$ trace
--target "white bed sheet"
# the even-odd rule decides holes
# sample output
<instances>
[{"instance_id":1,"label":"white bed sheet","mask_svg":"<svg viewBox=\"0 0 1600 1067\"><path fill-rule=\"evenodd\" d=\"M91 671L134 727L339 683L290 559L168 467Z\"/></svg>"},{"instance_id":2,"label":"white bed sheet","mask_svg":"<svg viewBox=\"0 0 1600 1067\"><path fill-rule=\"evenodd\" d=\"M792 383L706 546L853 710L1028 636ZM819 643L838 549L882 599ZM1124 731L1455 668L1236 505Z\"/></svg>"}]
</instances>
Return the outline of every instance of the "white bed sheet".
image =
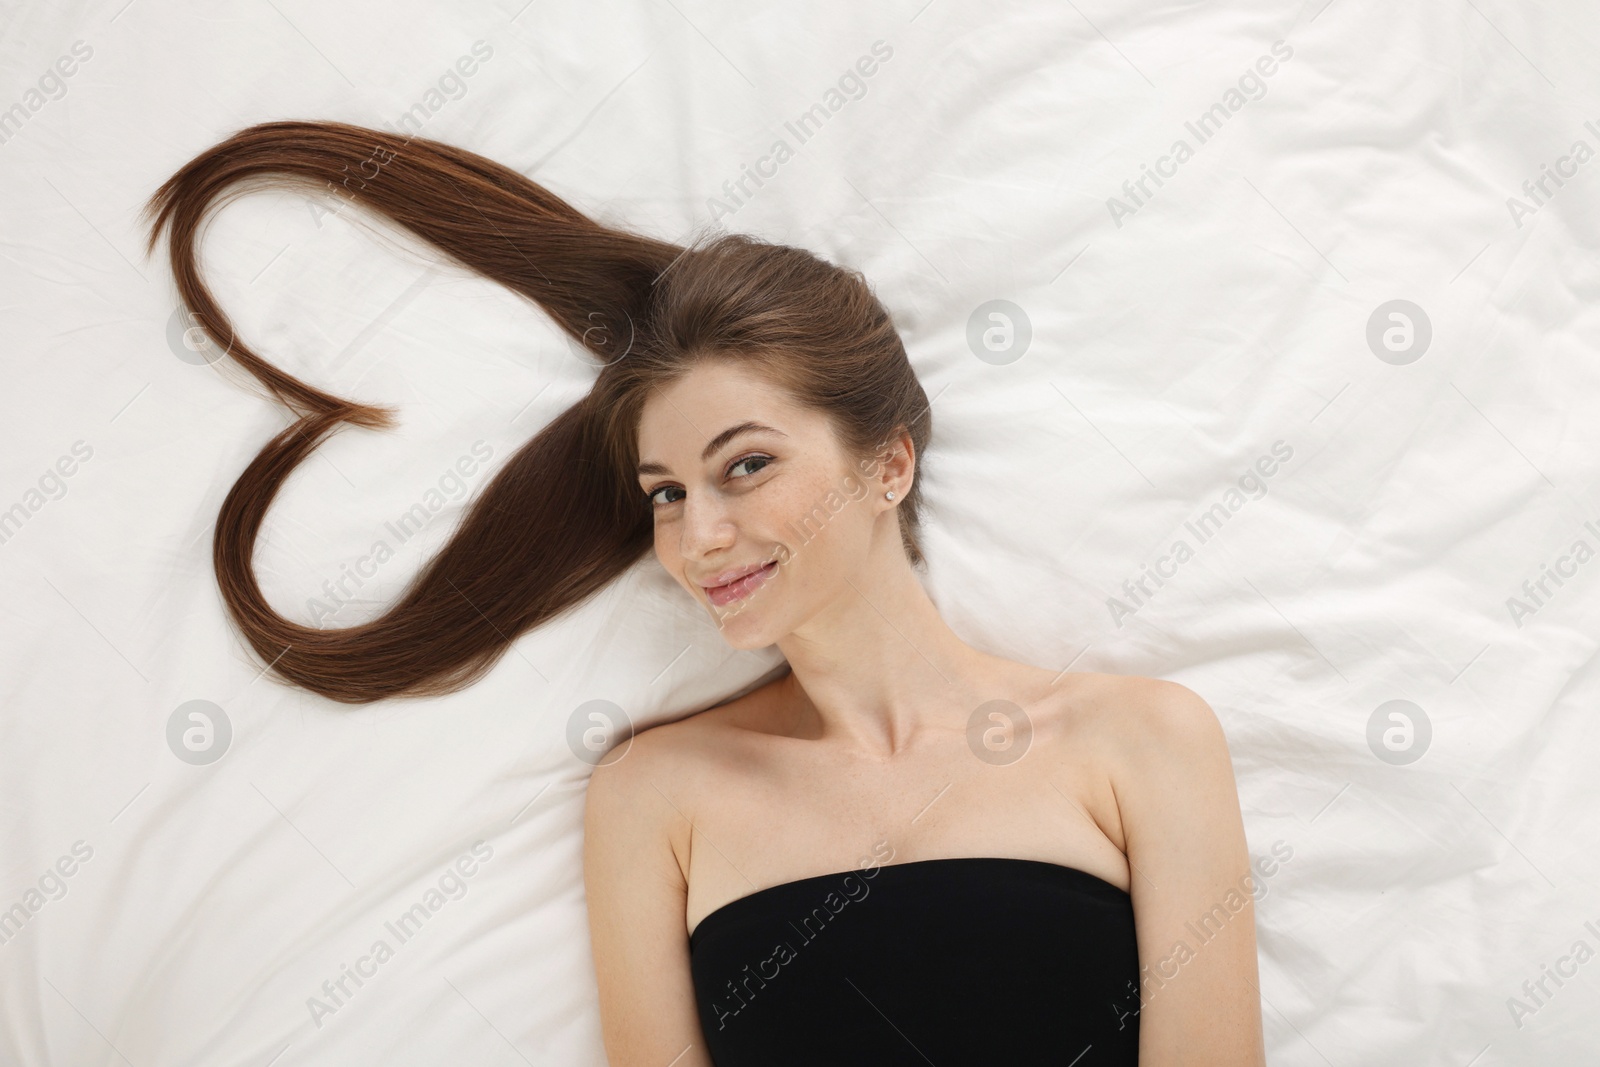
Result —
<instances>
[{"instance_id":1,"label":"white bed sheet","mask_svg":"<svg viewBox=\"0 0 1600 1067\"><path fill-rule=\"evenodd\" d=\"M156 185L194 154L246 124L289 117L398 122L515 166L599 217L676 241L711 222L810 248L867 274L896 317L934 406L927 585L956 629L984 648L1041 665L1172 677L1207 697L1228 729L1252 853L1289 852L1258 905L1264 1028L1273 1065L1590 1063L1600 1039L1595 1010L1600 944L1597 759L1600 337L1598 10L1586 5L1277 3L737 4L709 0L351 5L225 0L202 6L112 1L0 8L0 225L6 388L0 396L0 509L13 516L0 549L0 909L24 908L0 948L0 1063L98 1065L603 1064L579 866L585 773L565 739L575 710L605 699L645 726L733 696L773 670L776 652L733 653L651 560L578 612L525 638L484 683L447 699L347 709L262 679L225 620L209 566L210 521L239 471L284 420L280 411L184 350L165 253L146 260L137 210ZM205 244L208 277L257 350L336 393L399 407L396 433L341 432L295 477L269 519L259 565L273 602L300 616L380 539L400 550L342 604L322 600L331 625L357 620L395 594L498 460L587 389L593 373L537 310L308 194L242 199L219 216ZM191 766L168 748L168 721L195 699L222 707L233 736L217 762ZM992 299L1012 302L1032 329L1025 353L975 350ZM1422 309L1431 340L1370 344L1368 322L1396 299ZM1387 762L1368 725L1397 706L1413 709L1412 762ZM781 138L793 157L736 203L726 193ZM393 952L337 998L325 991L383 939ZM387 524L419 502L433 517L403 548ZM786 124L817 103L837 106L803 144ZM403 942L389 926L416 903L439 905ZM845 75L878 44L889 53L857 90ZM458 487L450 467L488 456Z\"/></svg>"}]
</instances>

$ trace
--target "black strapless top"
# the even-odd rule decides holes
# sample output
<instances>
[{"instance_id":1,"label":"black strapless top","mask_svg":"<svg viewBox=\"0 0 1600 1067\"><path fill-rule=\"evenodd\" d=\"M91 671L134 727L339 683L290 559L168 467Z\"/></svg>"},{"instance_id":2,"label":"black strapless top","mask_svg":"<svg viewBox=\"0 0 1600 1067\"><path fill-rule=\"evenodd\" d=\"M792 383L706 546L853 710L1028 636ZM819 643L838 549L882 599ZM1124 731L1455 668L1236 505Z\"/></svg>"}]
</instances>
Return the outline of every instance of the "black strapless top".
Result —
<instances>
[{"instance_id":1,"label":"black strapless top","mask_svg":"<svg viewBox=\"0 0 1600 1067\"><path fill-rule=\"evenodd\" d=\"M812 877L757 891L712 911L690 936L691 967L701 1024L715 1067L899 1067L961 1067L976 1064L1124 1067L1137 1064L1139 966L1130 894L1085 871L1044 861L982 857L923 860Z\"/></svg>"}]
</instances>

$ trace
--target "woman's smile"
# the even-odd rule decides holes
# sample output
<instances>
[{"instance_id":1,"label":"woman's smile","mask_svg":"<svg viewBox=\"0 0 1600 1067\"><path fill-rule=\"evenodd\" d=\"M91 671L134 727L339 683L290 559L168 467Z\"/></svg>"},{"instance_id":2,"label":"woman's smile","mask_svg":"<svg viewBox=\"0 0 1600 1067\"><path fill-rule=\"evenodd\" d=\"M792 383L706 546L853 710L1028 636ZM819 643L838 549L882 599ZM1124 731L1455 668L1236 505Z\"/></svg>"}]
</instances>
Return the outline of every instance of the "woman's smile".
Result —
<instances>
[{"instance_id":1,"label":"woman's smile","mask_svg":"<svg viewBox=\"0 0 1600 1067\"><path fill-rule=\"evenodd\" d=\"M705 587L708 598L714 606L724 606L744 598L777 573L778 565L776 561L770 561L725 584Z\"/></svg>"}]
</instances>

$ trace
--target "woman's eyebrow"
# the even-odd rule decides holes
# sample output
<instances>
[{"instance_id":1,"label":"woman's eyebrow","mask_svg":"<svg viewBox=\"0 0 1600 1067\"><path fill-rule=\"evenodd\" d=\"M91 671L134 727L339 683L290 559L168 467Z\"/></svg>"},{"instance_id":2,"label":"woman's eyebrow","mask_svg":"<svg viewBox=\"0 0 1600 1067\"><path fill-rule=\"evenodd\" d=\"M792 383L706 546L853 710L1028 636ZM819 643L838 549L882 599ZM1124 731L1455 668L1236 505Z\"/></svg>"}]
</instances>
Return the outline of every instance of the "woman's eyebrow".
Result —
<instances>
[{"instance_id":1,"label":"woman's eyebrow","mask_svg":"<svg viewBox=\"0 0 1600 1067\"><path fill-rule=\"evenodd\" d=\"M723 430L708 442L700 456L702 463L708 459L735 438L744 433L766 433L784 437L788 436L773 427L751 421L746 421ZM665 465L654 462L642 462L637 469L638 476L672 473Z\"/></svg>"}]
</instances>

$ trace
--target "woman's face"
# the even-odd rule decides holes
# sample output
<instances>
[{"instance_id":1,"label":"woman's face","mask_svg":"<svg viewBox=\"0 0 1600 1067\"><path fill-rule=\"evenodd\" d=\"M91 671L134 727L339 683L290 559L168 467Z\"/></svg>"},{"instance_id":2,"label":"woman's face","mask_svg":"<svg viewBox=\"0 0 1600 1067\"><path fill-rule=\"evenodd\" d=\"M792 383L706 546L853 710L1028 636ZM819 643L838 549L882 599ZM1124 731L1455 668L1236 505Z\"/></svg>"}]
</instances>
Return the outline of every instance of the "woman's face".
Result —
<instances>
[{"instance_id":1,"label":"woman's face","mask_svg":"<svg viewBox=\"0 0 1600 1067\"><path fill-rule=\"evenodd\" d=\"M794 402L782 388L737 363L704 360L671 385L649 396L639 424L640 484L653 507L655 552L664 569L710 612L730 646L745 649L768 647L807 621L837 597L853 591L849 581L876 564L886 547L902 553L895 513L882 494L885 473L873 459L859 464L843 451L826 417Z\"/></svg>"}]
</instances>

